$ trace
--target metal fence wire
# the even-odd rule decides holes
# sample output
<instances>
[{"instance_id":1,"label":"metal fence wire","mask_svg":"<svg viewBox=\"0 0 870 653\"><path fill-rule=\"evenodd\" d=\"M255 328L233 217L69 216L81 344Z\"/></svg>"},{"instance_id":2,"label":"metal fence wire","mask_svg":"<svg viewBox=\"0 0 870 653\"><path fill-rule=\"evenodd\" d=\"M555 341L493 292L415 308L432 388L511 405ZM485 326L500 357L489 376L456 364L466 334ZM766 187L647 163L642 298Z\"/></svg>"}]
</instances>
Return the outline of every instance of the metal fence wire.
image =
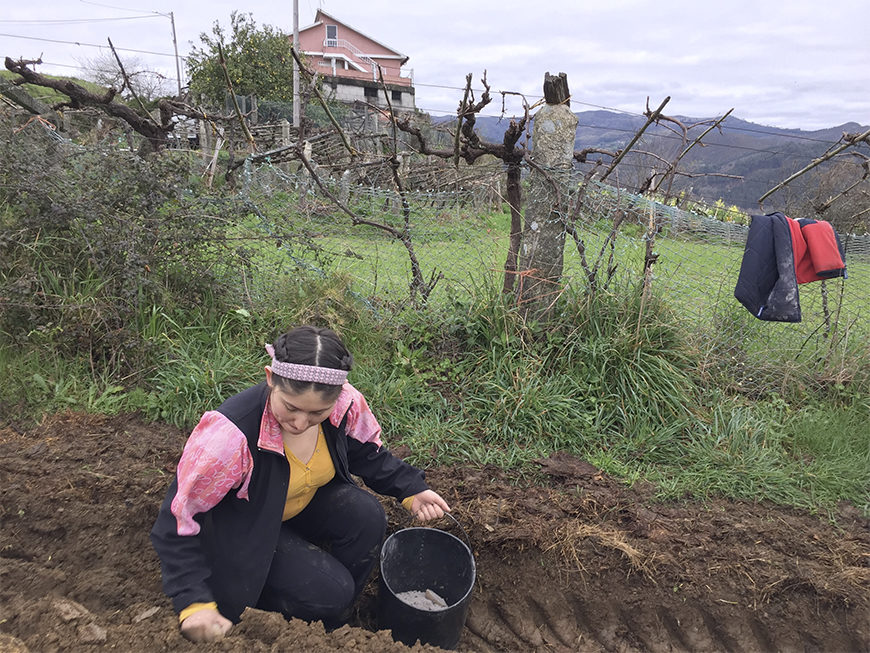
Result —
<instances>
[{"instance_id":1,"label":"metal fence wire","mask_svg":"<svg viewBox=\"0 0 870 653\"><path fill-rule=\"evenodd\" d=\"M590 271L597 272L599 285L643 283L645 255L650 238L656 256L648 283L669 305L685 328L686 336L712 368L727 365L729 378L749 393L760 384L787 383L790 371L797 366L817 367L820 382L844 382L849 360L868 358L870 297L870 235L838 234L846 252L848 277L802 284L798 295L803 320L797 323L767 322L755 318L733 297L749 228L742 224L715 219L604 184L585 184L579 174L566 178L562 191L570 198L566 214L559 217L574 228L565 238L564 269L560 290L586 290ZM502 283L509 238L509 210L504 193L504 170L500 164L480 167L472 181L465 174L443 169L440 187L403 192L354 182L348 175L319 174L322 190L305 171L291 172L269 163L248 169L243 191L255 206L274 206L276 197L292 198L293 216L314 237L322 270L350 276L358 293L383 305L408 306L413 279L407 245L368 221L403 229L405 225L425 279L440 279L428 300L435 303ZM364 221L354 224L351 217L335 208L335 198ZM615 238L609 239L618 215L619 230ZM312 262L313 257L297 252L293 255ZM526 205L536 199L525 195ZM457 175L451 190L450 175Z\"/></svg>"},{"instance_id":2,"label":"metal fence wire","mask_svg":"<svg viewBox=\"0 0 870 653\"><path fill-rule=\"evenodd\" d=\"M504 166L498 161L460 167L405 160L401 172L409 190L401 194L391 187L387 157L380 156L343 170L325 166L316 169L316 179L297 161L245 160L232 200L245 208L248 234L253 232L261 277L260 292L269 292L269 276L285 275L301 269L324 275L340 274L348 279L354 292L376 310L388 313L412 307L421 281L433 287L425 304L436 307L456 298L501 287L510 236L510 210L506 199ZM845 247L848 277L803 284L799 296L803 319L798 323L763 322L748 313L733 296L749 228L661 203L614 186L584 182L578 173L559 178L569 208L559 218L574 228L565 236L564 271L559 291L588 291L590 271L596 271L599 286L643 283L648 245L651 239L656 258L647 281L677 315L687 337L711 368L727 365L730 379L749 392L775 377L780 384L789 383L789 371L797 365L819 369L819 381L844 383L856 360L868 363L870 348L870 235L839 234ZM52 158L44 163L58 174L86 148L118 149L118 139L86 146L70 142L37 121L5 131L3 136L29 148L42 138ZM5 193L27 192L28 180L6 175ZM206 165L202 152L190 152L190 167L195 173Z\"/></svg>"}]
</instances>

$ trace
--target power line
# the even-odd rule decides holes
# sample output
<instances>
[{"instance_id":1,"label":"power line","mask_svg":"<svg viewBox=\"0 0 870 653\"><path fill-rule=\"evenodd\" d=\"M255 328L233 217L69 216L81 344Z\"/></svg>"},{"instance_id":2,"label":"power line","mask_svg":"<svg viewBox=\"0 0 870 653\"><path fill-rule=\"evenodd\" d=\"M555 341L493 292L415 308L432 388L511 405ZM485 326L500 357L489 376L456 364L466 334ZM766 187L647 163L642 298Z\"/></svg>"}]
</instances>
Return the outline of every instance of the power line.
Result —
<instances>
[{"instance_id":1,"label":"power line","mask_svg":"<svg viewBox=\"0 0 870 653\"><path fill-rule=\"evenodd\" d=\"M55 43L85 47L107 48L109 46L73 41L69 41L17 35L12 34L0 33L0 37L4 37ZM175 58L175 54L150 51L119 47L115 47L115 50L135 53L169 57ZM187 57L183 55L177 55L181 58L186 59Z\"/></svg>"},{"instance_id":2,"label":"power line","mask_svg":"<svg viewBox=\"0 0 870 653\"><path fill-rule=\"evenodd\" d=\"M758 153L763 153L777 155L782 155L783 153L777 151L723 143L708 142L704 142L704 146L718 147L748 151ZM586 127L586 128L620 132L631 134L635 134L637 130L609 127L591 124L578 124L578 127ZM649 134L650 137L681 141L683 139L673 134L668 133L664 134ZM833 143L825 141L819 141L825 144L832 145Z\"/></svg>"},{"instance_id":3,"label":"power line","mask_svg":"<svg viewBox=\"0 0 870 653\"><path fill-rule=\"evenodd\" d=\"M157 18L157 15L144 15L142 16L107 18L79 19L46 19L42 20L34 19L0 19L0 23L13 23L19 25L57 25L80 24L117 21L128 21L133 20Z\"/></svg>"},{"instance_id":4,"label":"power line","mask_svg":"<svg viewBox=\"0 0 870 653\"><path fill-rule=\"evenodd\" d=\"M76 65L66 64L51 62L43 61L41 65L68 68L78 70L84 70L84 67L80 65Z\"/></svg>"},{"instance_id":5,"label":"power line","mask_svg":"<svg viewBox=\"0 0 870 653\"><path fill-rule=\"evenodd\" d=\"M777 138L799 140L817 143L827 146L834 146L840 141L831 141L823 139L813 138L786 133L773 132L754 129L734 127L723 125L723 131L729 130L734 131L749 131L769 135ZM786 153L774 150L725 143L705 142L705 146L717 147L780 156ZM637 129L630 129L598 125L589 123L579 123L578 127L608 131L620 132L628 134L635 134ZM651 137L679 141L683 141L680 137L671 133L650 134ZM623 110L609 108L598 105L589 105L638 117L646 117L641 114L637 114ZM496 115L483 112L477 115L484 117L506 119L506 117L500 114ZM418 106L420 110L434 113L436 110L423 108ZM572 103L581 104L590 104L572 100ZM453 87L440 87L444 88L455 88Z\"/></svg>"},{"instance_id":6,"label":"power line","mask_svg":"<svg viewBox=\"0 0 870 653\"><path fill-rule=\"evenodd\" d=\"M110 67L102 68L97 65L77 65L79 66L43 61L43 65L55 66L77 70L84 72L97 72L107 74L112 74L120 72L117 67ZM157 71L149 70L137 70L130 73L130 76L138 75L143 73L153 75L162 79L170 79L167 76Z\"/></svg>"},{"instance_id":7,"label":"power line","mask_svg":"<svg viewBox=\"0 0 870 653\"><path fill-rule=\"evenodd\" d=\"M823 143L829 145L836 144L832 141L812 137L753 128L725 124L721 128L725 130L747 132L806 141ZM571 104L577 104L594 108L641 118L645 118L644 114L622 109L582 101L572 98ZM420 83L415 81L414 86L419 87L433 88L456 91L460 93L464 92L465 87ZM542 99L544 96L534 95L525 95L527 99L536 101ZM484 89L471 89L481 94ZM441 113L450 113L442 110L436 110ZM497 90L492 93L499 93L503 91Z\"/></svg>"},{"instance_id":8,"label":"power line","mask_svg":"<svg viewBox=\"0 0 870 653\"><path fill-rule=\"evenodd\" d=\"M730 149L740 150L758 153L776 155L782 155L783 153L778 151L724 143L705 142L705 145ZM578 123L578 127L631 134L635 134L637 130L614 127L610 127L588 123ZM664 134L650 134L651 137L681 141L679 137L673 134L668 133ZM804 139L830 146L834 144L834 142L817 139ZM769 135L785 138L794 138L794 136L787 134L778 134L770 131ZM478 114L486 117L493 118L500 117L491 114ZM432 111L418 106L417 108L424 111Z\"/></svg>"},{"instance_id":9,"label":"power line","mask_svg":"<svg viewBox=\"0 0 870 653\"><path fill-rule=\"evenodd\" d=\"M152 13L156 14L159 12L153 11L149 12L144 10L134 9L99 3L88 0L79 0L81 3L107 8L130 12L141 13Z\"/></svg>"}]
</instances>

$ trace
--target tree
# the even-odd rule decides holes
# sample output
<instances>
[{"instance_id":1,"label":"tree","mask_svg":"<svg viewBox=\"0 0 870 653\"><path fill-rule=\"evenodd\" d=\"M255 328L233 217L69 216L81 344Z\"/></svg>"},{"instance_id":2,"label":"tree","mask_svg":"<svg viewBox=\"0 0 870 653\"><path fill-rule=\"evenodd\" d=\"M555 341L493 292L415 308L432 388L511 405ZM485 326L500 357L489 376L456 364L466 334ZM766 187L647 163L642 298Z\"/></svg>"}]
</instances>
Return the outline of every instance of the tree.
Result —
<instances>
[{"instance_id":1,"label":"tree","mask_svg":"<svg viewBox=\"0 0 870 653\"><path fill-rule=\"evenodd\" d=\"M22 59L15 61L7 56L4 61L6 69L18 76L11 83L13 87L28 84L53 89L67 98L50 108L56 110L67 107L78 109L93 107L110 116L124 121L136 132L145 138L138 152L143 155L163 150L168 144L169 135L175 128L175 116L182 116L210 121L227 119L221 116L208 115L199 109L187 105L175 99L161 98L157 101L157 115L153 115L138 97L130 105L117 101L118 90L111 88L106 89L99 93L91 91L70 79L49 77L36 72L31 68L42 63L41 59L28 61ZM26 108L34 113L43 113L37 106L33 105Z\"/></svg>"},{"instance_id":2,"label":"tree","mask_svg":"<svg viewBox=\"0 0 870 653\"><path fill-rule=\"evenodd\" d=\"M485 71L481 81L485 89L479 101L475 102L471 86L472 78L470 72L466 77L466 84L464 96L457 110L457 122L452 149L431 147L421 129L411 124L411 117L407 115L395 122L398 128L416 138L418 153L445 159L452 159L457 167L460 158L470 165L482 156L491 155L503 161L506 167L506 198L510 208L511 225L503 288L505 293L513 291L517 270L517 263L522 236L522 209L521 164L525 161L526 147L516 145L524 134L530 118L528 105L523 97L524 115L520 120L511 120L501 143L488 142L480 138L475 129L476 117L491 101L490 88ZM511 92L501 91L503 96Z\"/></svg>"},{"instance_id":3,"label":"tree","mask_svg":"<svg viewBox=\"0 0 870 653\"><path fill-rule=\"evenodd\" d=\"M228 72L235 93L242 95L255 95L264 100L292 102L293 98L291 39L287 34L271 26L258 27L251 14L232 12L230 19L230 34L226 33L217 20L214 24L211 34L200 33L201 47L194 46L187 60L187 67L191 91L194 97L204 96L206 102L216 106L223 106L227 86L224 74L219 62L219 45L223 52Z\"/></svg>"},{"instance_id":4,"label":"tree","mask_svg":"<svg viewBox=\"0 0 870 653\"><path fill-rule=\"evenodd\" d=\"M568 103L570 96L565 72L553 77L549 72L545 75L544 86L545 103L535 114L532 136L534 164L529 175L528 185L530 201L526 209L519 268L525 273L516 293L524 315L547 319L561 288L566 233L565 217L569 214L568 197L561 189L568 188L574 159L573 150L578 120L571 111Z\"/></svg>"},{"instance_id":5,"label":"tree","mask_svg":"<svg viewBox=\"0 0 870 653\"><path fill-rule=\"evenodd\" d=\"M854 233L859 234L870 233L870 157L858 151L851 151L833 160L830 165L817 167L808 174L805 183L797 187L793 193L788 196L785 206L789 216L827 220L842 234Z\"/></svg>"},{"instance_id":6,"label":"tree","mask_svg":"<svg viewBox=\"0 0 870 653\"><path fill-rule=\"evenodd\" d=\"M132 93L146 101L152 101L164 96L173 95L173 88L168 79L160 73L148 69L140 59L135 57L123 57L123 72L116 58L110 52L104 52L96 57L79 61L80 65L85 72L84 78L106 88L115 88L123 98L129 99Z\"/></svg>"}]
</instances>

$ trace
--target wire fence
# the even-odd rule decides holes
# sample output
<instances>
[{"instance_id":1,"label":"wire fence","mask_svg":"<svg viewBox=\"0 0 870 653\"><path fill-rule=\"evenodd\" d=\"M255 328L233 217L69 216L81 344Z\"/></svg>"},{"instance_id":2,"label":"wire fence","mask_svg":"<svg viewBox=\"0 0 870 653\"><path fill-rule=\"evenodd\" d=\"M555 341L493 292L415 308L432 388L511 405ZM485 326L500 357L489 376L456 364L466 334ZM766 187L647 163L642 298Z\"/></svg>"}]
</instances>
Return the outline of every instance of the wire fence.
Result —
<instances>
[{"instance_id":1,"label":"wire fence","mask_svg":"<svg viewBox=\"0 0 870 653\"><path fill-rule=\"evenodd\" d=\"M820 382L847 382L857 360L867 360L870 340L870 235L839 234L845 249L848 277L801 284L799 296L802 319L800 323L779 323L756 320L733 296L749 229L746 225L714 219L611 186L585 183L579 174L570 176L561 191L571 197L569 215L562 216L574 235L566 237L563 281L555 293L567 291L588 292L592 273L598 288L643 284L648 242L651 238L655 257L649 282L660 297L665 297L705 364L720 371L724 367L739 391L770 390L771 383L786 384L795 367L810 368ZM317 186L306 172L289 173L278 166L267 164L248 168L242 192L266 214L282 201L291 203L293 217L315 245L306 252L297 249L289 255L326 273L339 273L350 277L357 292L377 305L402 309L412 305L414 280L408 244L368 221L406 231L425 280L438 279L428 303L438 303L501 286L510 236L510 213L504 194L504 172L501 164L480 167L470 184L467 176L443 168L442 181L454 173L461 188L448 191L449 181L438 190L398 191L353 183L346 176L320 176L325 190ZM333 199L338 199L362 221L355 225L351 217L337 209Z\"/></svg>"},{"instance_id":2,"label":"wire fence","mask_svg":"<svg viewBox=\"0 0 870 653\"><path fill-rule=\"evenodd\" d=\"M392 185L388 156L372 155L352 167L320 166L313 177L298 161L245 160L230 201L243 206L246 231L259 279L245 279L247 293L268 293L275 278L302 270L323 275L342 274L371 309L385 314L421 307L421 287L430 288L424 305L437 308L458 298L502 288L512 226L504 167L499 160L458 167L405 156L399 172L408 190L399 194ZM645 278L676 314L704 366L712 372L726 368L728 381L749 393L788 383L795 366L812 369L820 382L846 383L858 363L870 361L870 235L840 234L845 248L849 276L800 286L801 323L761 322L747 312L733 296L748 230L745 225L714 219L611 186L586 182L578 172L559 179L570 208L561 220L572 227L566 234L563 272L557 293L601 291L643 283ZM8 129L2 137L32 148L40 141L52 158L45 163L46 180L80 158L84 149L104 148L106 155L118 147L117 138L86 146L70 142L37 120ZM4 193L28 192L30 179L6 175ZM190 152L188 161L192 174L204 173L203 152ZM645 275L650 243L656 256L649 276ZM322 144L335 149L334 138Z\"/></svg>"}]
</instances>

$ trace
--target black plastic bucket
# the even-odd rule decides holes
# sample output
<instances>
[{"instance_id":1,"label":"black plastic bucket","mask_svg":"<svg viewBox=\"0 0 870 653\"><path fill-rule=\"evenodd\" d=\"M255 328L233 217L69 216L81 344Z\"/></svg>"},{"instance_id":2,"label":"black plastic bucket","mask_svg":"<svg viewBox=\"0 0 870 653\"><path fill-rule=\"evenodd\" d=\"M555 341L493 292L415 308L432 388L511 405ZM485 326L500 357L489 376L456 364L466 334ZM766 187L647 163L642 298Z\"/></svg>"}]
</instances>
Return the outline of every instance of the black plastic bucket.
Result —
<instances>
[{"instance_id":1,"label":"black plastic bucket","mask_svg":"<svg viewBox=\"0 0 870 653\"><path fill-rule=\"evenodd\" d=\"M382 546L380 560L380 582L377 611L379 628L392 630L393 639L410 646L418 641L446 649L456 649L467 616L476 575L475 561L468 545L460 539L443 530L425 527L410 527L398 531L388 537ZM398 595L408 592L425 592L432 591L446 603L446 607L434 609L422 609L402 600Z\"/></svg>"}]
</instances>

